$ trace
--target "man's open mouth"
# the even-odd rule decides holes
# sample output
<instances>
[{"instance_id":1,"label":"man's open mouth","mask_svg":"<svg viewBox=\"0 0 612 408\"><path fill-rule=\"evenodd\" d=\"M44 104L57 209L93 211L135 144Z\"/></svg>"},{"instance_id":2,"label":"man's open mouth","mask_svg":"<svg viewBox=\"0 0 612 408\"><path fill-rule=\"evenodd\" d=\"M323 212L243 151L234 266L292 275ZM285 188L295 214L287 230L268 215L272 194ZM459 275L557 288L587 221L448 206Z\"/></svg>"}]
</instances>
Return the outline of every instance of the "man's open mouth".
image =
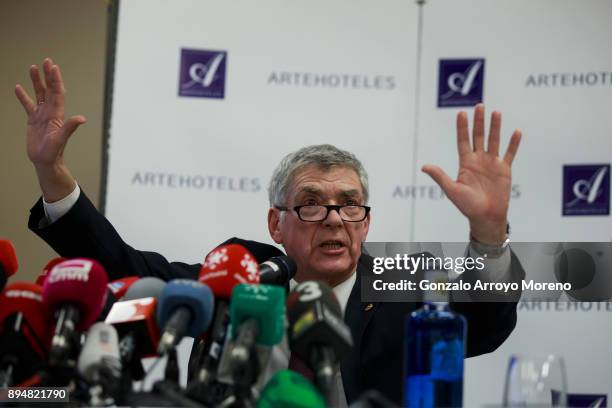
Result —
<instances>
[{"instance_id":1,"label":"man's open mouth","mask_svg":"<svg viewBox=\"0 0 612 408\"><path fill-rule=\"evenodd\" d=\"M343 247L344 246L342 242L334 240L330 240L328 241L324 241L320 246L325 249L339 249Z\"/></svg>"}]
</instances>

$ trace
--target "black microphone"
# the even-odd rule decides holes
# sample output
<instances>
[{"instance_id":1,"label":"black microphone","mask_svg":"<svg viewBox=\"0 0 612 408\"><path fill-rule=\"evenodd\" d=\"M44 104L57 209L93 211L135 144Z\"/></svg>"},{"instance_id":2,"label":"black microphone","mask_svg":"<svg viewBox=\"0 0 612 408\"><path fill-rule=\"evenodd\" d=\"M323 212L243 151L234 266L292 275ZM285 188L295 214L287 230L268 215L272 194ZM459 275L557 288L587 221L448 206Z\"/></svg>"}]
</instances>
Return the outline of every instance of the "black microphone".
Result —
<instances>
[{"instance_id":1,"label":"black microphone","mask_svg":"<svg viewBox=\"0 0 612 408\"><path fill-rule=\"evenodd\" d=\"M317 281L306 281L299 284L289 296L287 303L289 326L288 332L290 349L314 372L315 382L329 403L338 363L349 353L353 346L353 342L350 328L344 323L340 305L332 290L327 284Z\"/></svg>"},{"instance_id":2,"label":"black microphone","mask_svg":"<svg viewBox=\"0 0 612 408\"><path fill-rule=\"evenodd\" d=\"M268 261L259 264L260 274L259 276L261 284L268 284L281 286L285 286L294 276L297 270L297 265L294 260L287 256L278 256L270 258Z\"/></svg>"}]
</instances>

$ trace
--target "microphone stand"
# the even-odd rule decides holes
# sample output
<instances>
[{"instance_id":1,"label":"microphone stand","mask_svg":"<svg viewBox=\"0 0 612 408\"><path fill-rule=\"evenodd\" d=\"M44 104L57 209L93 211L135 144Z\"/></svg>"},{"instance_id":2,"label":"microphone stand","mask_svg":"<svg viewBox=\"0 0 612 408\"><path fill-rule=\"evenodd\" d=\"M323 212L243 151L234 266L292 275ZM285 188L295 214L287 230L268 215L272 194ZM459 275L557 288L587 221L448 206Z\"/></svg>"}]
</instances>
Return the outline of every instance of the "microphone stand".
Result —
<instances>
[{"instance_id":1,"label":"microphone stand","mask_svg":"<svg viewBox=\"0 0 612 408\"><path fill-rule=\"evenodd\" d=\"M192 400L183 394L179 384L179 369L177 352L175 348L172 348L167 351L167 361L164 379L156 382L153 387L153 391L161 395L180 406L198 408L203 408L204 406Z\"/></svg>"},{"instance_id":2,"label":"microphone stand","mask_svg":"<svg viewBox=\"0 0 612 408\"><path fill-rule=\"evenodd\" d=\"M240 407L254 407L254 396L252 391L252 387L256 382L261 370L256 350L256 341L259 334L259 328L256 319L248 319L241 324L237 337L230 351L231 370L233 379L233 394L228 397L218 406L219 408Z\"/></svg>"},{"instance_id":3,"label":"microphone stand","mask_svg":"<svg viewBox=\"0 0 612 408\"><path fill-rule=\"evenodd\" d=\"M332 389L334 385L335 375L335 370L333 362L334 360L334 351L330 347L322 346L320 347L315 347L312 353L313 359L312 357L315 378L315 382L324 396L328 405L331 400Z\"/></svg>"}]
</instances>

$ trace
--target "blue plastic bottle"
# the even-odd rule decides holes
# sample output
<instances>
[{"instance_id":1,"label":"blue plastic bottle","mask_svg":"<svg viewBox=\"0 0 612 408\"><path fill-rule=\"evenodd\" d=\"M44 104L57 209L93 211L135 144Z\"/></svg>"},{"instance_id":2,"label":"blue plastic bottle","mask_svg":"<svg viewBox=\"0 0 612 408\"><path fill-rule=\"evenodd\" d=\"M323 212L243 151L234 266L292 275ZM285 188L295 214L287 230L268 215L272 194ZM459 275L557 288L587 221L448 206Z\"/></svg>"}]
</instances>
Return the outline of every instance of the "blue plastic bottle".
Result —
<instances>
[{"instance_id":1,"label":"blue plastic bottle","mask_svg":"<svg viewBox=\"0 0 612 408\"><path fill-rule=\"evenodd\" d=\"M405 325L404 348L404 407L415 408L448 407L461 407L463 396L463 364L465 353L465 343L467 323L463 316L450 310L448 303L448 294L430 293L424 293L424 306L407 316ZM436 282L441 280L439 274ZM428 272L425 276L433 276Z\"/></svg>"}]
</instances>

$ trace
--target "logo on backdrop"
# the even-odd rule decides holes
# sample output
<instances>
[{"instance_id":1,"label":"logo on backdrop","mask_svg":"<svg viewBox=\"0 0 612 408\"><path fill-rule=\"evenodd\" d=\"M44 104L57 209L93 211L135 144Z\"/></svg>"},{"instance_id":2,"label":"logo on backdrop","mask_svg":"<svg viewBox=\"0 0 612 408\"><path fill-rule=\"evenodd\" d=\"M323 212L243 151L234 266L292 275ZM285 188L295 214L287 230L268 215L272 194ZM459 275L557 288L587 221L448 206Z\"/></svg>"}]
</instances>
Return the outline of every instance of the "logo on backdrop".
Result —
<instances>
[{"instance_id":1,"label":"logo on backdrop","mask_svg":"<svg viewBox=\"0 0 612 408\"><path fill-rule=\"evenodd\" d=\"M598 165L567 165L563 166L563 195L562 212L563 216L596 215L610 215L610 164L600 164Z\"/></svg>"},{"instance_id":2,"label":"logo on backdrop","mask_svg":"<svg viewBox=\"0 0 612 408\"><path fill-rule=\"evenodd\" d=\"M603 312L612 313L612 302L610 301L591 302L573 301L561 301L553 302L549 300L530 300L528 301L520 301L517 306L517 311L521 312L525 311L530 312L566 312L570 313L581 312L591 313L596 312Z\"/></svg>"},{"instance_id":3,"label":"logo on backdrop","mask_svg":"<svg viewBox=\"0 0 612 408\"><path fill-rule=\"evenodd\" d=\"M267 81L268 85L313 88L346 89L384 91L391 91L395 89L397 85L397 80L395 76L387 75L367 75L361 74L329 73L295 72L275 71L270 73Z\"/></svg>"},{"instance_id":4,"label":"logo on backdrop","mask_svg":"<svg viewBox=\"0 0 612 408\"><path fill-rule=\"evenodd\" d=\"M434 200L440 200L445 199L445 195L441 188L437 184L417 185L406 185L398 184L393 188L392 195L392 199L405 199ZM519 184L514 184L511 188L511 199L517 199L521 198L521 188Z\"/></svg>"},{"instance_id":5,"label":"logo on backdrop","mask_svg":"<svg viewBox=\"0 0 612 408\"><path fill-rule=\"evenodd\" d=\"M146 187L179 189L202 190L247 193L256 193L262 190L263 181L258 177L244 176L232 176L189 174L171 173L156 171L136 171L131 178L131 184Z\"/></svg>"},{"instance_id":6,"label":"logo on backdrop","mask_svg":"<svg viewBox=\"0 0 612 408\"><path fill-rule=\"evenodd\" d=\"M194 49L181 49L181 58L179 88L179 96L214 98L224 98L225 92L225 84L227 52L223 51L200 50Z\"/></svg>"},{"instance_id":7,"label":"logo on backdrop","mask_svg":"<svg viewBox=\"0 0 612 408\"><path fill-rule=\"evenodd\" d=\"M483 101L484 76L485 60L481 58L479 59L441 59L439 63L438 102L438 107L469 107L474 105Z\"/></svg>"},{"instance_id":8,"label":"logo on backdrop","mask_svg":"<svg viewBox=\"0 0 612 408\"><path fill-rule=\"evenodd\" d=\"M583 72L557 72L545 73L529 74L525 82L525 87L530 88L546 88L569 87L600 87L612 85L612 71L587 71Z\"/></svg>"}]
</instances>

